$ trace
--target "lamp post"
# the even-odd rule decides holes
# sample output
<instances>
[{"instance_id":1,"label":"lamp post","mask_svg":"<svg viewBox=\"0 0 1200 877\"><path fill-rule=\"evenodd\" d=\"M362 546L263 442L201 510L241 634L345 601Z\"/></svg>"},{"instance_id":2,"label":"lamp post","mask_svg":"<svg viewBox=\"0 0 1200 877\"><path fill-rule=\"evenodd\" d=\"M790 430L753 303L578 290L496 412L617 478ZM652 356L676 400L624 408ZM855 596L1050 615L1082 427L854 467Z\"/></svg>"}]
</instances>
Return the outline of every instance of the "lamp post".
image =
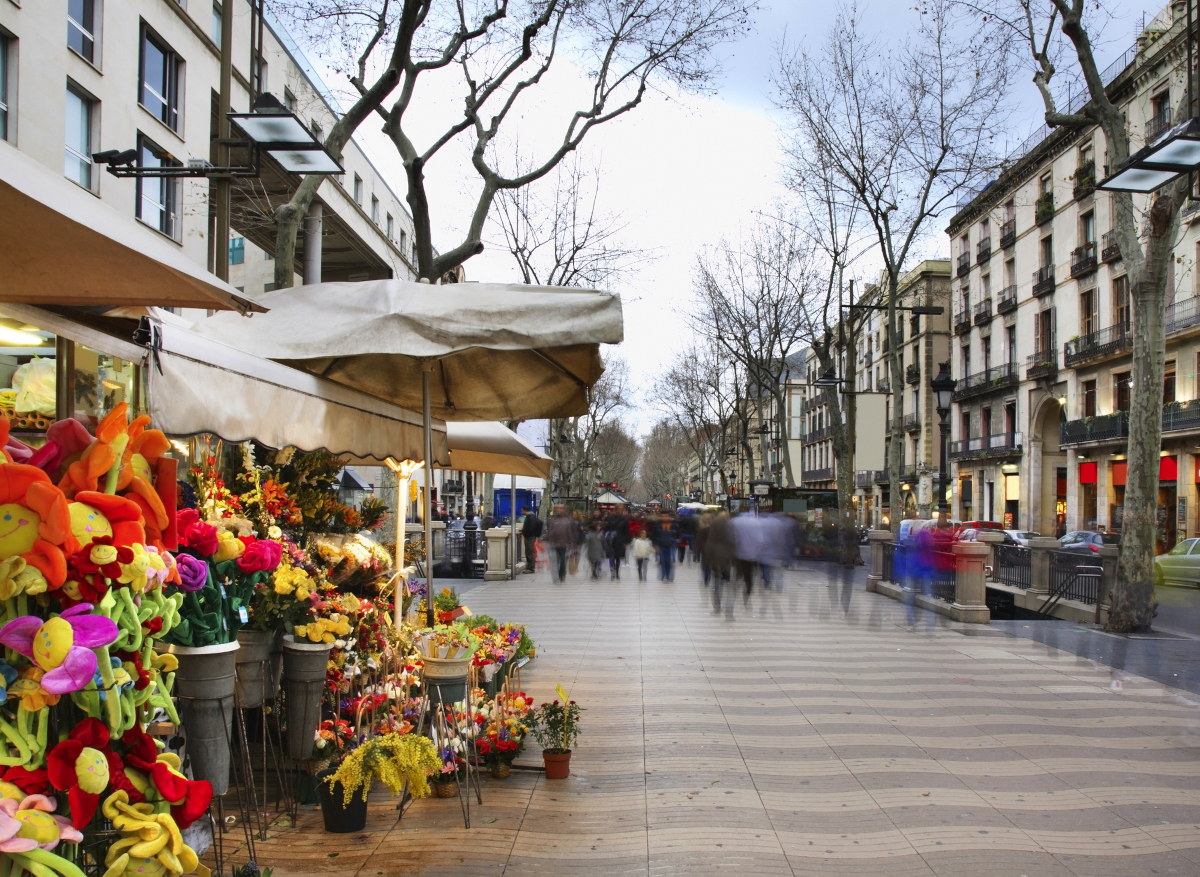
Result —
<instances>
[{"instance_id":1,"label":"lamp post","mask_svg":"<svg viewBox=\"0 0 1200 877\"><path fill-rule=\"evenodd\" d=\"M931 382L931 386L936 396L936 409L939 416L940 439L939 486L938 506L939 514L944 523L947 517L946 487L948 482L947 471L947 443L949 432L948 416L952 397L956 382L949 374L949 362L944 362L939 365L939 372Z\"/></svg>"}]
</instances>

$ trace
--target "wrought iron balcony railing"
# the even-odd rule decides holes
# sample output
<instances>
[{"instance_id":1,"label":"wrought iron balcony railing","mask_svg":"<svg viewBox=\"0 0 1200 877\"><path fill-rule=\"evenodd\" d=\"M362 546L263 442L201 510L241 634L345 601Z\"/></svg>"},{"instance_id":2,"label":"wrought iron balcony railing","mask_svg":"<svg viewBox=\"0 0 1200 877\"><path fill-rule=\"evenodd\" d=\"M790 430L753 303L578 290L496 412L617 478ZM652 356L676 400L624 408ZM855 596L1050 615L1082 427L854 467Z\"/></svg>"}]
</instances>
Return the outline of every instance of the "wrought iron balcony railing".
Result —
<instances>
[{"instance_id":1,"label":"wrought iron balcony railing","mask_svg":"<svg viewBox=\"0 0 1200 877\"><path fill-rule=\"evenodd\" d=\"M1200 430L1200 399L1193 400L1172 402L1164 406L1163 410L1162 429L1163 433Z\"/></svg>"},{"instance_id":2,"label":"wrought iron balcony railing","mask_svg":"<svg viewBox=\"0 0 1200 877\"><path fill-rule=\"evenodd\" d=\"M1040 194L1035 203L1035 221L1040 225L1054 217L1055 209L1053 191Z\"/></svg>"},{"instance_id":3,"label":"wrought iron balcony railing","mask_svg":"<svg viewBox=\"0 0 1200 877\"><path fill-rule=\"evenodd\" d=\"M992 318L992 298L989 296L982 299L976 306L974 312L974 321L976 325L982 325L988 323Z\"/></svg>"},{"instance_id":4,"label":"wrought iron balcony railing","mask_svg":"<svg viewBox=\"0 0 1200 877\"><path fill-rule=\"evenodd\" d=\"M972 321L970 312L964 309L955 316L954 331L955 335L964 335L969 333L972 325Z\"/></svg>"},{"instance_id":5,"label":"wrought iron balcony railing","mask_svg":"<svg viewBox=\"0 0 1200 877\"><path fill-rule=\"evenodd\" d=\"M1107 264L1121 259L1121 254L1119 246L1116 239L1115 231L1110 231L1102 235L1101 240L1101 261Z\"/></svg>"},{"instance_id":6,"label":"wrought iron balcony railing","mask_svg":"<svg viewBox=\"0 0 1200 877\"><path fill-rule=\"evenodd\" d=\"M969 252L964 252L959 254L957 261L957 277L963 277L969 272L971 265L971 258Z\"/></svg>"},{"instance_id":7,"label":"wrought iron balcony railing","mask_svg":"<svg viewBox=\"0 0 1200 877\"><path fill-rule=\"evenodd\" d=\"M948 444L948 459L957 460L1020 455L1023 451L1023 434L1013 432L960 440Z\"/></svg>"},{"instance_id":8,"label":"wrought iron balcony railing","mask_svg":"<svg viewBox=\"0 0 1200 877\"><path fill-rule=\"evenodd\" d=\"M1168 334L1184 330L1200 324L1200 296L1196 296L1182 301L1176 301L1167 307L1165 313L1165 330Z\"/></svg>"},{"instance_id":9,"label":"wrought iron balcony railing","mask_svg":"<svg viewBox=\"0 0 1200 877\"><path fill-rule=\"evenodd\" d=\"M1000 245L1001 249L1007 249L1015 244L1016 238L1016 220L1014 218L1008 220L1001 225L1000 230Z\"/></svg>"},{"instance_id":10,"label":"wrought iron balcony railing","mask_svg":"<svg viewBox=\"0 0 1200 877\"><path fill-rule=\"evenodd\" d=\"M1095 271L1097 267L1096 250L1096 242L1088 242L1072 250L1071 265L1071 277L1076 278L1086 275Z\"/></svg>"},{"instance_id":11,"label":"wrought iron balcony railing","mask_svg":"<svg viewBox=\"0 0 1200 877\"><path fill-rule=\"evenodd\" d=\"M1052 346L1050 349L1036 352L1027 358L1025 379L1030 380L1056 375L1058 370L1057 359L1057 351Z\"/></svg>"},{"instance_id":12,"label":"wrought iron balcony railing","mask_svg":"<svg viewBox=\"0 0 1200 877\"><path fill-rule=\"evenodd\" d=\"M1089 417L1062 423L1060 427L1060 445L1077 445L1081 444L1113 442L1126 439L1128 435L1128 419L1125 412L1116 412L1112 414Z\"/></svg>"},{"instance_id":13,"label":"wrought iron balcony railing","mask_svg":"<svg viewBox=\"0 0 1200 877\"><path fill-rule=\"evenodd\" d=\"M916 364L911 364L906 367L906 371L905 375L907 384L919 384L920 380L920 367Z\"/></svg>"},{"instance_id":14,"label":"wrought iron balcony railing","mask_svg":"<svg viewBox=\"0 0 1200 877\"><path fill-rule=\"evenodd\" d=\"M1019 382L1019 375L1015 363L1006 363L959 379L952 397L953 401L959 401L1017 386Z\"/></svg>"},{"instance_id":15,"label":"wrought iron balcony railing","mask_svg":"<svg viewBox=\"0 0 1200 877\"><path fill-rule=\"evenodd\" d=\"M1089 161L1077 168L1074 174L1073 196L1075 200L1079 200L1093 193L1095 189L1095 161Z\"/></svg>"},{"instance_id":16,"label":"wrought iron balcony railing","mask_svg":"<svg viewBox=\"0 0 1200 877\"><path fill-rule=\"evenodd\" d=\"M921 423L920 415L917 413L911 413L904 416L903 421L904 430L907 432L915 431L920 429Z\"/></svg>"},{"instance_id":17,"label":"wrought iron balcony railing","mask_svg":"<svg viewBox=\"0 0 1200 877\"><path fill-rule=\"evenodd\" d=\"M1113 356L1120 355L1132 347L1132 337L1129 325L1124 323L1117 324L1070 340L1064 344L1064 366L1074 367L1084 363L1097 361Z\"/></svg>"},{"instance_id":18,"label":"wrought iron balcony railing","mask_svg":"<svg viewBox=\"0 0 1200 877\"><path fill-rule=\"evenodd\" d=\"M1145 143L1149 145L1172 126L1172 113L1170 105L1165 105L1159 112L1146 121L1145 126Z\"/></svg>"},{"instance_id":19,"label":"wrought iron balcony railing","mask_svg":"<svg viewBox=\"0 0 1200 877\"><path fill-rule=\"evenodd\" d=\"M1006 314L1016 309L1017 305L1017 288L1014 284L1003 289L998 293L996 303L996 313L1001 315Z\"/></svg>"},{"instance_id":20,"label":"wrought iron balcony railing","mask_svg":"<svg viewBox=\"0 0 1200 877\"><path fill-rule=\"evenodd\" d=\"M986 264L990 259L992 250L991 245L991 236L980 240L977 245L977 253L976 258L977 264L982 265Z\"/></svg>"},{"instance_id":21,"label":"wrought iron balcony railing","mask_svg":"<svg viewBox=\"0 0 1200 877\"><path fill-rule=\"evenodd\" d=\"M828 481L834 479L834 469L831 467L828 468L814 469L808 469L804 470L802 480L806 482L817 481Z\"/></svg>"},{"instance_id":22,"label":"wrought iron balcony railing","mask_svg":"<svg viewBox=\"0 0 1200 877\"><path fill-rule=\"evenodd\" d=\"M1054 265L1047 265L1033 272L1033 296L1040 297L1054 292L1056 286L1055 279Z\"/></svg>"}]
</instances>

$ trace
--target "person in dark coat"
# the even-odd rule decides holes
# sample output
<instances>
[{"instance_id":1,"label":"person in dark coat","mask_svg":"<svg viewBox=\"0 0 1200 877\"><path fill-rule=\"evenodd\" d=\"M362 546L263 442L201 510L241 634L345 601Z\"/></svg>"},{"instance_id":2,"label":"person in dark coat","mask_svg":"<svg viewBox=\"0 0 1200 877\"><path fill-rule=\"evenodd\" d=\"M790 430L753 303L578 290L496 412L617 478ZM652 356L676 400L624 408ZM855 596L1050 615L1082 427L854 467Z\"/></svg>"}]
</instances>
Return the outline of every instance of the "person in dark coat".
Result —
<instances>
[{"instance_id":1,"label":"person in dark coat","mask_svg":"<svg viewBox=\"0 0 1200 877\"><path fill-rule=\"evenodd\" d=\"M535 570L535 542L541 536L543 527L542 521L535 515L531 514L528 507L522 507L522 513L524 517L521 528L521 533L524 545L526 561L526 566L524 572L532 574Z\"/></svg>"},{"instance_id":2,"label":"person in dark coat","mask_svg":"<svg viewBox=\"0 0 1200 877\"><path fill-rule=\"evenodd\" d=\"M701 550L701 562L712 577L713 589L713 611L718 614L721 609L722 591L731 589L730 571L734 556L733 536L730 526L730 517L728 512L722 511L711 518L702 541ZM726 614L732 618L733 604L733 595L731 591L726 598Z\"/></svg>"},{"instance_id":3,"label":"person in dark coat","mask_svg":"<svg viewBox=\"0 0 1200 877\"><path fill-rule=\"evenodd\" d=\"M666 582L673 581L673 571L675 554L677 549L678 532L671 517L664 516L660 521L657 529L652 536L652 541L658 550L659 566L659 580Z\"/></svg>"}]
</instances>

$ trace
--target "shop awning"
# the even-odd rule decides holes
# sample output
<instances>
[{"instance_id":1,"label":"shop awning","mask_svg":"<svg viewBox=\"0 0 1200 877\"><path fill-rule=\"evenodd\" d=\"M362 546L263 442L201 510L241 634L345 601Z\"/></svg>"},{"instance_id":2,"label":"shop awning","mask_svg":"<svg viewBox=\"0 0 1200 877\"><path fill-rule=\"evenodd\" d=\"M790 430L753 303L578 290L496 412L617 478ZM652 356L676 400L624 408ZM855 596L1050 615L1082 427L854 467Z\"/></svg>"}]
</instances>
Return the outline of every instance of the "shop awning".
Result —
<instances>
[{"instance_id":1,"label":"shop awning","mask_svg":"<svg viewBox=\"0 0 1200 877\"><path fill-rule=\"evenodd\" d=\"M293 446L306 451L323 449L365 465L381 465L386 457L422 459L422 416L357 391L199 336L170 322L171 315L153 311L158 349L144 362L148 386L148 411L156 427L176 438L209 432L233 443L253 439L273 448ZM31 306L0 303L0 312L114 356L133 361L146 359L147 349L66 316ZM436 463L449 463L444 422L433 422L433 451Z\"/></svg>"},{"instance_id":2,"label":"shop awning","mask_svg":"<svg viewBox=\"0 0 1200 877\"><path fill-rule=\"evenodd\" d=\"M522 475L544 479L550 479L552 460L517 434L499 422L446 422L446 436L450 458L449 466L441 467L463 471Z\"/></svg>"},{"instance_id":3,"label":"shop awning","mask_svg":"<svg viewBox=\"0 0 1200 877\"><path fill-rule=\"evenodd\" d=\"M628 505L628 500L610 491L606 491L595 498L594 502L598 505Z\"/></svg>"},{"instance_id":4,"label":"shop awning","mask_svg":"<svg viewBox=\"0 0 1200 877\"><path fill-rule=\"evenodd\" d=\"M263 310L183 254L181 249L65 178L53 170L0 141L0 292L0 301L40 305L189 307L213 310ZM104 185L128 186L132 211L133 185L105 176Z\"/></svg>"}]
</instances>

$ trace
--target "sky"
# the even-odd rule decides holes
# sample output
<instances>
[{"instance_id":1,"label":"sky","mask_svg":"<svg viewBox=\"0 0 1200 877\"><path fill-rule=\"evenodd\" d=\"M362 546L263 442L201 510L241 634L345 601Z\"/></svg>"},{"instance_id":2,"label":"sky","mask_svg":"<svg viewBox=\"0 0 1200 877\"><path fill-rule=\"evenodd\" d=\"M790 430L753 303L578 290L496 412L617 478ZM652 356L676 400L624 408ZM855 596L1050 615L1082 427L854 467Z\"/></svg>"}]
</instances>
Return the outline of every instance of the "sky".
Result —
<instances>
[{"instance_id":1,"label":"sky","mask_svg":"<svg viewBox=\"0 0 1200 877\"><path fill-rule=\"evenodd\" d=\"M770 78L777 45L784 39L816 48L834 22L836 4L827 0L765 3L755 16L753 34L721 50L723 72L715 96L650 94L638 109L589 133L582 152L590 161L598 157L604 170L599 204L628 224L622 242L652 251L655 258L612 290L623 297L626 339L616 350L628 361L636 389L636 403L625 415L628 425L643 435L662 414L648 401L654 383L689 337L686 321L696 253L726 237L736 239L758 210L768 209L784 193L780 180L781 146L778 115L772 106ZM434 206L435 245L445 248L459 241L473 205L474 176L463 149L446 151L429 166L427 188ZM542 102L521 119L522 144L549 143L559 137L566 100L556 100L580 85L565 68L542 84ZM1096 47L1101 69L1132 43L1144 15L1149 19L1162 5L1122 0L1105 3L1112 17ZM911 4L894 0L872 0L858 5L873 31L895 40L912 31L918 15ZM374 124L367 123L356 136L399 194L406 190L397 151ZM468 280L520 282L512 257L494 244L465 264ZM1014 91L1013 143L1018 142L1041 123L1040 98L1024 76ZM418 123L433 131L460 106L449 84L443 94L436 83L426 97ZM861 264L864 274L872 269L868 259Z\"/></svg>"}]
</instances>

